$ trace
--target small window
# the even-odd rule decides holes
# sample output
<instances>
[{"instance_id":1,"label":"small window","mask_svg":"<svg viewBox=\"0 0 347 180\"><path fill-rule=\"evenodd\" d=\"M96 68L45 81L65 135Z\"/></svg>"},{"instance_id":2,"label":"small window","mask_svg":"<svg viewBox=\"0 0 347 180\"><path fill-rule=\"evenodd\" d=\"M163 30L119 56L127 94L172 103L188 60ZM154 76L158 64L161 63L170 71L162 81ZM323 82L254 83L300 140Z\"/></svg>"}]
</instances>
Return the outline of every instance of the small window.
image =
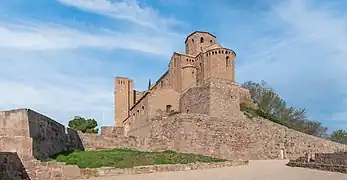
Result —
<instances>
[{"instance_id":1,"label":"small window","mask_svg":"<svg viewBox=\"0 0 347 180\"><path fill-rule=\"evenodd\" d=\"M202 36L200 39L200 43L203 43L204 42L204 38Z\"/></svg>"},{"instance_id":2,"label":"small window","mask_svg":"<svg viewBox=\"0 0 347 180\"><path fill-rule=\"evenodd\" d=\"M166 105L166 111L167 113L171 112L171 107L173 106L169 105Z\"/></svg>"},{"instance_id":3,"label":"small window","mask_svg":"<svg viewBox=\"0 0 347 180\"><path fill-rule=\"evenodd\" d=\"M192 39L192 43L194 43L194 39Z\"/></svg>"},{"instance_id":4,"label":"small window","mask_svg":"<svg viewBox=\"0 0 347 180\"><path fill-rule=\"evenodd\" d=\"M211 41L210 39L210 43L213 43L212 39Z\"/></svg>"},{"instance_id":5,"label":"small window","mask_svg":"<svg viewBox=\"0 0 347 180\"><path fill-rule=\"evenodd\" d=\"M186 112L189 113L189 109L187 109Z\"/></svg>"},{"instance_id":6,"label":"small window","mask_svg":"<svg viewBox=\"0 0 347 180\"><path fill-rule=\"evenodd\" d=\"M226 67L230 67L230 61L229 56L226 56Z\"/></svg>"},{"instance_id":7,"label":"small window","mask_svg":"<svg viewBox=\"0 0 347 180\"><path fill-rule=\"evenodd\" d=\"M144 115L145 111L144 113L145 107L143 105L142 107L141 110L142 108L141 114Z\"/></svg>"}]
</instances>

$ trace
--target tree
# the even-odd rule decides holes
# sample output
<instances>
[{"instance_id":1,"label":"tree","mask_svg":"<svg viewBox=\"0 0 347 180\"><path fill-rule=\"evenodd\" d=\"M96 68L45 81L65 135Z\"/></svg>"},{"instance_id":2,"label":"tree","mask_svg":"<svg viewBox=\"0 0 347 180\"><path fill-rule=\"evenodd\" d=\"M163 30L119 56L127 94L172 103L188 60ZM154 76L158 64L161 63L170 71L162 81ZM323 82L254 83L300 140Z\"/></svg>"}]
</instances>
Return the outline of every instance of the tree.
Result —
<instances>
[{"instance_id":1,"label":"tree","mask_svg":"<svg viewBox=\"0 0 347 180\"><path fill-rule=\"evenodd\" d=\"M330 137L330 140L341 143L347 144L347 131L340 129L341 130L337 130L332 133Z\"/></svg>"},{"instance_id":2,"label":"tree","mask_svg":"<svg viewBox=\"0 0 347 180\"><path fill-rule=\"evenodd\" d=\"M282 124L292 129L303 132L308 134L317 136L322 137L326 134L327 128L323 127L320 122L310 121L307 118L307 109L298 109L292 106L288 106L285 101L285 100L280 97L273 89L268 86L266 82L262 81L260 83L256 83L251 81L247 81L241 86L249 90L251 97L258 106L261 111L268 115L266 116L278 120L280 124Z\"/></svg>"},{"instance_id":3,"label":"tree","mask_svg":"<svg viewBox=\"0 0 347 180\"><path fill-rule=\"evenodd\" d=\"M98 129L96 128L98 125L96 120L94 119L86 119L79 116L75 116L73 120L72 118L71 122L70 120L68 126L73 129L80 131L84 133L98 133Z\"/></svg>"}]
</instances>

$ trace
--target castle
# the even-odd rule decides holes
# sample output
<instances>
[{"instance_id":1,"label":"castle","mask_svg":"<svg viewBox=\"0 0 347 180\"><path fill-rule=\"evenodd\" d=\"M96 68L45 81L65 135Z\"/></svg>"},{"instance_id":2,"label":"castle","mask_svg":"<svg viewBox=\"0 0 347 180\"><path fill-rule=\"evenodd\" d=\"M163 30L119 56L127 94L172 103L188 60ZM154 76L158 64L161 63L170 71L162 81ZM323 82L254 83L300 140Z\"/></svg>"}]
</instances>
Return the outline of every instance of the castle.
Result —
<instances>
[{"instance_id":1,"label":"castle","mask_svg":"<svg viewBox=\"0 0 347 180\"><path fill-rule=\"evenodd\" d=\"M121 127L126 135L131 132L145 125L149 118L156 116L159 111L168 113L173 112L195 113L211 115L213 116L220 115L226 115L225 112L215 112L227 108L220 105L212 99L213 90L208 90L201 88L207 83L211 83L219 81L228 82L235 90L228 95L235 101L228 106L239 110L240 101L250 99L248 91L236 85L235 80L235 61L236 53L232 50L221 46L216 40L216 36L208 32L196 31L187 36L185 43L185 54L174 52L169 62L168 69L159 79L154 85L150 85L147 91L139 91L133 90L134 83L131 79L123 77L116 77L114 82L115 86L114 98L115 104L115 127ZM200 100L205 99L205 102L199 101L195 97L191 97L200 94Z\"/></svg>"}]
</instances>

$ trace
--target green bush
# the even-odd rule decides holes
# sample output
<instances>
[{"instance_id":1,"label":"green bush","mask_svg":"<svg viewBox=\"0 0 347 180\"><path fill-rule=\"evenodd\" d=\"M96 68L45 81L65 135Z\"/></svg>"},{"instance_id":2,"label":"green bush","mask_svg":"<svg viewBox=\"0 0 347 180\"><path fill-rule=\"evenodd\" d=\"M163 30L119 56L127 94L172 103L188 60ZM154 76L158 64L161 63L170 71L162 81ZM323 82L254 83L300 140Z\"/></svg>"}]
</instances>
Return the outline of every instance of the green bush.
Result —
<instances>
[{"instance_id":1,"label":"green bush","mask_svg":"<svg viewBox=\"0 0 347 180\"><path fill-rule=\"evenodd\" d=\"M59 162L66 162L66 164L77 165L81 168L92 168L105 167L130 168L136 166L150 165L159 164L183 164L195 162L222 162L227 160L213 158L211 157L199 155L183 153L178 153L173 151L153 152L144 152L125 149L114 149L110 150L91 151L67 152L58 154L51 158Z\"/></svg>"},{"instance_id":2,"label":"green bush","mask_svg":"<svg viewBox=\"0 0 347 180\"><path fill-rule=\"evenodd\" d=\"M249 118L257 117L261 117L265 119L267 119L273 122L283 125L283 123L275 117L270 114L265 112L259 108L258 109L254 109L250 107L249 107L245 104L241 103L243 104L240 104L240 107L241 111L245 112L245 115Z\"/></svg>"}]
</instances>

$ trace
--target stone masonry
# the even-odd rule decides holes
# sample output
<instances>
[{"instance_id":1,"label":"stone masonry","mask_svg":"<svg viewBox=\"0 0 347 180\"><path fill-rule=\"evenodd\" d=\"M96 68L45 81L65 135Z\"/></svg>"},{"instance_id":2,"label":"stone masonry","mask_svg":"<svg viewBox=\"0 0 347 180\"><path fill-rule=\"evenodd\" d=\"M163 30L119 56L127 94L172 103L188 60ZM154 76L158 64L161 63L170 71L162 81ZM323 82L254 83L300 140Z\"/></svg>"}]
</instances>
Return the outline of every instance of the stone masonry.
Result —
<instances>
[{"instance_id":1,"label":"stone masonry","mask_svg":"<svg viewBox=\"0 0 347 180\"><path fill-rule=\"evenodd\" d=\"M330 171L336 172L347 173L347 152L338 152L334 153L308 153L304 156L298 158L294 160L290 160L290 162L286 165L293 167L300 167Z\"/></svg>"},{"instance_id":2,"label":"stone masonry","mask_svg":"<svg viewBox=\"0 0 347 180\"><path fill-rule=\"evenodd\" d=\"M18 110L0 111L0 162L2 166L0 170L0 179L23 179L38 180L49 179L54 180L73 179L81 175L78 167L74 165L65 165L61 163L47 162L42 162L38 160L47 158L60 152L75 150L85 150L77 132L71 129L66 128L62 125L51 119L34 111L27 109L16 109Z\"/></svg>"}]
</instances>

